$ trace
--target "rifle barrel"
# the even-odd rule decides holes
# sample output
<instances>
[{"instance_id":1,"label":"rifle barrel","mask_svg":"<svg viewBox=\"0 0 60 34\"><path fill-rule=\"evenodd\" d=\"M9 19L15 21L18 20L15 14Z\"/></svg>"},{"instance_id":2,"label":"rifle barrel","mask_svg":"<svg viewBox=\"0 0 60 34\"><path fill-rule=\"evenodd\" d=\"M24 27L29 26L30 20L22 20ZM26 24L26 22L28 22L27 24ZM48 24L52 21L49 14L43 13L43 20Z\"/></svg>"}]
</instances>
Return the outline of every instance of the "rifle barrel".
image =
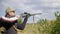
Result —
<instances>
[{"instance_id":1,"label":"rifle barrel","mask_svg":"<svg viewBox=\"0 0 60 34\"><path fill-rule=\"evenodd\" d=\"M43 13L37 13L35 14L31 14L31 16L40 15Z\"/></svg>"},{"instance_id":2,"label":"rifle barrel","mask_svg":"<svg viewBox=\"0 0 60 34\"><path fill-rule=\"evenodd\" d=\"M31 14L29 12L30 16L41 15L43 13L39 13ZM19 15L26 16L26 14L25 14L21 14Z\"/></svg>"}]
</instances>

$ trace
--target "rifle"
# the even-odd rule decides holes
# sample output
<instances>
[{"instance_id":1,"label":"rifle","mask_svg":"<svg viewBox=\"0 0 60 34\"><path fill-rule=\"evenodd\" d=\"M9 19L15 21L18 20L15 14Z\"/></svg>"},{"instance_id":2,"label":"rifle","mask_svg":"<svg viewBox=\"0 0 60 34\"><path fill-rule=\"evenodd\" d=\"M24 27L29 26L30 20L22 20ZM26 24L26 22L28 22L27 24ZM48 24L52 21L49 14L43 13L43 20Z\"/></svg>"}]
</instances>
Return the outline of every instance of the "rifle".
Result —
<instances>
[{"instance_id":1,"label":"rifle","mask_svg":"<svg viewBox=\"0 0 60 34\"><path fill-rule=\"evenodd\" d=\"M25 12L19 15L24 16L29 15L30 16L41 15L43 13L37 13L33 14Z\"/></svg>"}]
</instances>

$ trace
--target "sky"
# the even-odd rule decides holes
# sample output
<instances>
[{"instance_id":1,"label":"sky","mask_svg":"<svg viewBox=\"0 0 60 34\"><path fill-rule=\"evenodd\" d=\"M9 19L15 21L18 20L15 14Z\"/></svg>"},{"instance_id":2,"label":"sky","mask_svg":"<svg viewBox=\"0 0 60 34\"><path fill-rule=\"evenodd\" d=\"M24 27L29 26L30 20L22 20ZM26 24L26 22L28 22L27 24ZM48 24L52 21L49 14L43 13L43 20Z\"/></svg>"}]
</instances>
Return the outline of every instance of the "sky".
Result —
<instances>
[{"instance_id":1,"label":"sky","mask_svg":"<svg viewBox=\"0 0 60 34\"><path fill-rule=\"evenodd\" d=\"M60 0L0 0L0 16L4 16L5 15L5 11L8 6L9 8L9 6L14 8L16 10L16 14L20 14L25 12L32 13L32 14L35 13L43 13L40 15L36 15L35 18L35 22L36 22L40 19L46 19L44 18L51 20L55 19L54 12L59 11L60 13ZM28 22L32 22L32 15L28 20Z\"/></svg>"}]
</instances>

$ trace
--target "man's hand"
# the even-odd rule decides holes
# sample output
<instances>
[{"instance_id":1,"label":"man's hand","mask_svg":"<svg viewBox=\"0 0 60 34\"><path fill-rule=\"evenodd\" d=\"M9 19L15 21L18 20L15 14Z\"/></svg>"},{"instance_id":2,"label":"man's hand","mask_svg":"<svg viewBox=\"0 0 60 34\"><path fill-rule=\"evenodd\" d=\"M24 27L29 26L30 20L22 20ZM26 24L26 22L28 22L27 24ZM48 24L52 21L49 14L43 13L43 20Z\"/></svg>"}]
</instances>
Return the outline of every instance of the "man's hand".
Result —
<instances>
[{"instance_id":1,"label":"man's hand","mask_svg":"<svg viewBox=\"0 0 60 34\"><path fill-rule=\"evenodd\" d=\"M26 14L29 18L31 15L31 14L26 12L23 13Z\"/></svg>"},{"instance_id":2,"label":"man's hand","mask_svg":"<svg viewBox=\"0 0 60 34\"><path fill-rule=\"evenodd\" d=\"M22 16L18 15L14 17L18 18L16 19L18 19Z\"/></svg>"}]
</instances>

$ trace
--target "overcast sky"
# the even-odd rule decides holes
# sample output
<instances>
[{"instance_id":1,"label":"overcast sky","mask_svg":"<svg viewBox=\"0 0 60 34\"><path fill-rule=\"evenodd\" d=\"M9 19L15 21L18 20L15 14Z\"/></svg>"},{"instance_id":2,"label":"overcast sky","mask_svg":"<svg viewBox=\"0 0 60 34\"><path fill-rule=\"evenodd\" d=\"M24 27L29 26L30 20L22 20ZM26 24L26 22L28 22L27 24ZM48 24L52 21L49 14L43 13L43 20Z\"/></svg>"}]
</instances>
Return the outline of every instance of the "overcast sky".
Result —
<instances>
[{"instance_id":1,"label":"overcast sky","mask_svg":"<svg viewBox=\"0 0 60 34\"><path fill-rule=\"evenodd\" d=\"M44 18L48 19L52 20L50 19L55 19L54 12L59 11L60 13L60 0L0 0L0 16L2 16L6 13L4 13L7 7L11 6L12 7L16 10L16 14L20 14L24 12L33 13L42 13L42 15L39 15L35 16L35 21L38 21L40 19L44 19ZM28 21L28 22L32 22L32 17L30 17Z\"/></svg>"}]
</instances>

